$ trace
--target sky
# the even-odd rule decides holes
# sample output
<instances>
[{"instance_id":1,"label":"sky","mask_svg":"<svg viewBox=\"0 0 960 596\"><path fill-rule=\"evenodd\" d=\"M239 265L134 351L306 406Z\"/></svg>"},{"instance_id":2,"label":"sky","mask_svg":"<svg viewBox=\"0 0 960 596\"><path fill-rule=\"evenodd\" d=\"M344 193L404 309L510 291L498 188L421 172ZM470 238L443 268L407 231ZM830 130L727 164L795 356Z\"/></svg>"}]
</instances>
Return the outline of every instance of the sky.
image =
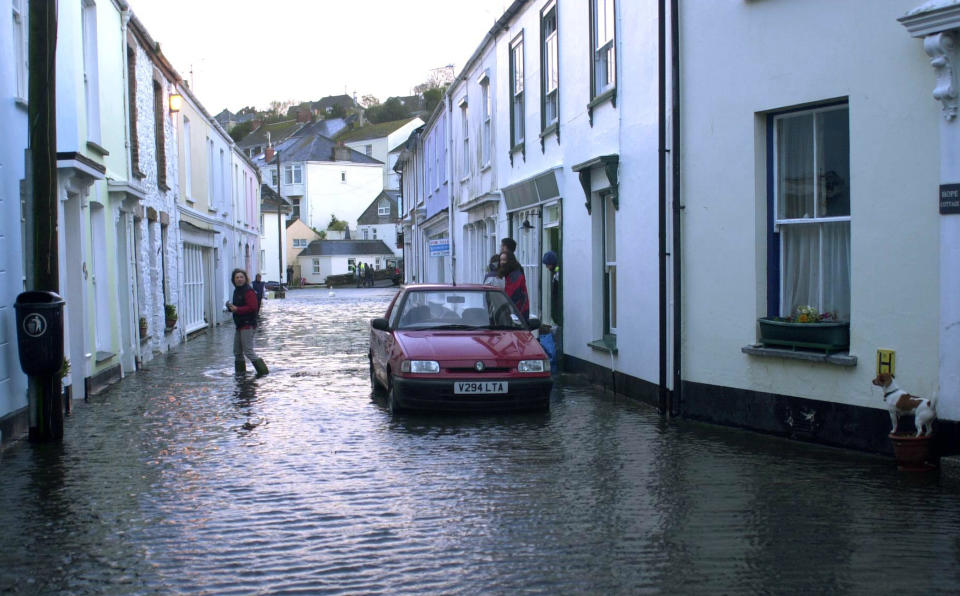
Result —
<instances>
[{"instance_id":1,"label":"sky","mask_svg":"<svg viewBox=\"0 0 960 596\"><path fill-rule=\"evenodd\" d=\"M192 83L190 88L210 113L215 114L226 108L235 111L249 104L265 110L271 101L316 100L326 95L355 94L358 99L371 93L382 102L391 96L411 94L412 87L429 79L432 69L452 64L457 75L494 23L511 3L507 0L249 0L128 0L130 7L181 76Z\"/></svg>"}]
</instances>

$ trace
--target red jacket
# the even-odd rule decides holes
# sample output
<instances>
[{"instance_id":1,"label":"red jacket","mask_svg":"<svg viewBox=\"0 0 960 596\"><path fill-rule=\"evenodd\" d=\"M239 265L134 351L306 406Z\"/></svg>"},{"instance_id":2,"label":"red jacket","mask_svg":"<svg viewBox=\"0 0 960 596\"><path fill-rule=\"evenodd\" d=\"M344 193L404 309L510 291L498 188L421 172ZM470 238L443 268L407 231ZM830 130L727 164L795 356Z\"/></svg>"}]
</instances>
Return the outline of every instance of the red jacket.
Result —
<instances>
[{"instance_id":1,"label":"red jacket","mask_svg":"<svg viewBox=\"0 0 960 596\"><path fill-rule=\"evenodd\" d=\"M529 319L530 309L529 301L524 274L522 269L517 269L506 276L504 291L513 302L525 320Z\"/></svg>"}]
</instances>

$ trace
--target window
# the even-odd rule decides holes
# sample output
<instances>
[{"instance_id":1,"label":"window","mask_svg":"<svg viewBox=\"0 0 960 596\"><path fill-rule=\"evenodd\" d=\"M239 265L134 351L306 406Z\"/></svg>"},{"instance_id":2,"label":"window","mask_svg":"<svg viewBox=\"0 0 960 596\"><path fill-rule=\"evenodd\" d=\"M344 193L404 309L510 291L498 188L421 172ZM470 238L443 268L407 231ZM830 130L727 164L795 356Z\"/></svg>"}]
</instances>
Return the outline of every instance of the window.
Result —
<instances>
[{"instance_id":1,"label":"window","mask_svg":"<svg viewBox=\"0 0 960 596\"><path fill-rule=\"evenodd\" d=\"M163 89L161 85L158 81L154 80L153 85L154 99L155 146L157 165L157 185L162 190L167 190L166 177L165 142L164 117L164 108Z\"/></svg>"},{"instance_id":2,"label":"window","mask_svg":"<svg viewBox=\"0 0 960 596\"><path fill-rule=\"evenodd\" d=\"M272 169L274 170L271 170L271 179L272 185L275 189L278 185L278 174L276 169Z\"/></svg>"},{"instance_id":3,"label":"window","mask_svg":"<svg viewBox=\"0 0 960 596\"><path fill-rule=\"evenodd\" d=\"M307 247L308 244L307 239L303 238L294 238L293 241L293 247L296 248L303 248Z\"/></svg>"},{"instance_id":4,"label":"window","mask_svg":"<svg viewBox=\"0 0 960 596\"><path fill-rule=\"evenodd\" d=\"M137 119L137 108L136 49L132 46L127 46L128 91L129 97L129 105L128 107L129 115L130 155L132 174L137 177L143 178L144 176L139 167L139 149Z\"/></svg>"},{"instance_id":5,"label":"window","mask_svg":"<svg viewBox=\"0 0 960 596\"><path fill-rule=\"evenodd\" d=\"M301 164L289 164L284 167L284 184L302 184L302 168Z\"/></svg>"},{"instance_id":6,"label":"window","mask_svg":"<svg viewBox=\"0 0 960 596\"><path fill-rule=\"evenodd\" d=\"M291 219L300 219L300 199L292 199L292 206Z\"/></svg>"},{"instance_id":7,"label":"window","mask_svg":"<svg viewBox=\"0 0 960 596\"><path fill-rule=\"evenodd\" d=\"M372 144L366 144L365 147L365 155L370 156L372 156L373 151L373 147Z\"/></svg>"},{"instance_id":8,"label":"window","mask_svg":"<svg viewBox=\"0 0 960 596\"><path fill-rule=\"evenodd\" d=\"M524 140L524 82L523 61L524 57L523 40L522 32L510 45L510 70L511 92L511 108L510 112L511 122L511 151L518 149Z\"/></svg>"},{"instance_id":9,"label":"window","mask_svg":"<svg viewBox=\"0 0 960 596\"><path fill-rule=\"evenodd\" d=\"M603 258L604 300L604 319L605 333L615 336L617 332L617 270L616 247L616 209L612 198L608 196L602 196L602 208Z\"/></svg>"},{"instance_id":10,"label":"window","mask_svg":"<svg viewBox=\"0 0 960 596\"><path fill-rule=\"evenodd\" d=\"M340 173L341 177L341 182L344 183L346 182L346 173L345 171L341 171Z\"/></svg>"},{"instance_id":11,"label":"window","mask_svg":"<svg viewBox=\"0 0 960 596\"><path fill-rule=\"evenodd\" d=\"M849 119L848 106L844 104L771 116L774 154L770 170L773 182L771 240L768 244L768 315L790 316L798 306L812 306L822 313L833 313L838 320L850 320L850 232Z\"/></svg>"},{"instance_id":12,"label":"window","mask_svg":"<svg viewBox=\"0 0 960 596\"><path fill-rule=\"evenodd\" d=\"M385 200L379 202L378 207L378 216L390 216L390 202Z\"/></svg>"},{"instance_id":13,"label":"window","mask_svg":"<svg viewBox=\"0 0 960 596\"><path fill-rule=\"evenodd\" d=\"M320 272L320 260L316 258L312 259L313 270L313 274L319 274Z\"/></svg>"},{"instance_id":14,"label":"window","mask_svg":"<svg viewBox=\"0 0 960 596\"><path fill-rule=\"evenodd\" d=\"M184 153L185 195L188 200L192 200L192 175L191 152L191 122L185 115L183 118L183 137Z\"/></svg>"},{"instance_id":15,"label":"window","mask_svg":"<svg viewBox=\"0 0 960 596\"><path fill-rule=\"evenodd\" d=\"M372 232L372 239L376 240L377 239L377 229L378 228L375 227L371 228Z\"/></svg>"},{"instance_id":16,"label":"window","mask_svg":"<svg viewBox=\"0 0 960 596\"><path fill-rule=\"evenodd\" d=\"M481 93L482 127L481 150L481 161L484 166L489 165L491 160L491 146L492 132L491 109L491 104L489 82L489 78L485 77L480 81Z\"/></svg>"},{"instance_id":17,"label":"window","mask_svg":"<svg viewBox=\"0 0 960 596\"><path fill-rule=\"evenodd\" d=\"M13 30L13 46L15 63L16 83L16 98L26 101L28 97L28 68L27 29L26 0L12 0Z\"/></svg>"},{"instance_id":18,"label":"window","mask_svg":"<svg viewBox=\"0 0 960 596\"><path fill-rule=\"evenodd\" d=\"M208 176L207 187L208 209L213 209L215 205L214 204L216 198L215 193L215 174L214 151L214 141L207 136L207 171Z\"/></svg>"},{"instance_id":19,"label":"window","mask_svg":"<svg viewBox=\"0 0 960 596\"><path fill-rule=\"evenodd\" d=\"M615 26L615 0L591 0L591 55L592 64L591 79L592 83L591 98L595 98L615 89L616 83Z\"/></svg>"},{"instance_id":20,"label":"window","mask_svg":"<svg viewBox=\"0 0 960 596\"><path fill-rule=\"evenodd\" d=\"M362 231L364 241L368 239L368 229L366 228L365 227Z\"/></svg>"},{"instance_id":21,"label":"window","mask_svg":"<svg viewBox=\"0 0 960 596\"><path fill-rule=\"evenodd\" d=\"M87 140L96 144L101 143L100 122L99 87L97 36L97 21L96 4L91 0L82 0L82 33L83 65L83 79L86 110Z\"/></svg>"},{"instance_id":22,"label":"window","mask_svg":"<svg viewBox=\"0 0 960 596\"><path fill-rule=\"evenodd\" d=\"M541 14L541 54L542 58L541 81L541 127L542 131L557 124L558 120L559 94L558 88L559 82L558 53L557 7L555 2L551 2Z\"/></svg>"},{"instance_id":23,"label":"window","mask_svg":"<svg viewBox=\"0 0 960 596\"><path fill-rule=\"evenodd\" d=\"M227 179L225 168L225 151L221 148L219 152L219 168L217 184L217 190L218 194L217 199L217 206L225 210L226 189L225 187Z\"/></svg>"},{"instance_id":24,"label":"window","mask_svg":"<svg viewBox=\"0 0 960 596\"><path fill-rule=\"evenodd\" d=\"M467 107L468 108L466 101L465 101L460 104L461 110L461 116L462 138L463 148L462 155L461 174L464 178L468 176L470 172L469 151L469 127Z\"/></svg>"},{"instance_id":25,"label":"window","mask_svg":"<svg viewBox=\"0 0 960 596\"><path fill-rule=\"evenodd\" d=\"M261 234L265 234L264 217L263 213L261 213L260 216L259 223L259 227Z\"/></svg>"}]
</instances>

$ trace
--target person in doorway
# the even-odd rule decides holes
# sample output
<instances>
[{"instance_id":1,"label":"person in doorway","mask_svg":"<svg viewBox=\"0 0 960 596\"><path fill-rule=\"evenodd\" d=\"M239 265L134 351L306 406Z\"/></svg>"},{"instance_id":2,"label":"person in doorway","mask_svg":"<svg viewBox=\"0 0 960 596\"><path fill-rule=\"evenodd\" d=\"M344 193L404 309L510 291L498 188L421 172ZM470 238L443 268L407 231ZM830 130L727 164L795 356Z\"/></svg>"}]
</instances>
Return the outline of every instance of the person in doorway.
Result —
<instances>
[{"instance_id":1,"label":"person in doorway","mask_svg":"<svg viewBox=\"0 0 960 596\"><path fill-rule=\"evenodd\" d=\"M252 287L256 294L258 303L258 313L262 307L263 302L265 294L265 282L262 281L262 276L259 272L255 278L254 282L252 283Z\"/></svg>"},{"instance_id":2,"label":"person in doorway","mask_svg":"<svg viewBox=\"0 0 960 596\"><path fill-rule=\"evenodd\" d=\"M500 254L499 260L500 264L498 271L498 277L504 281L504 291L520 312L525 322L529 319L530 311L529 299L523 269L512 252L505 252Z\"/></svg>"},{"instance_id":3,"label":"person in doorway","mask_svg":"<svg viewBox=\"0 0 960 596\"><path fill-rule=\"evenodd\" d=\"M517 244L515 240L509 237L506 237L501 240L500 249L500 253L507 252L511 254L515 254Z\"/></svg>"},{"instance_id":4,"label":"person in doorway","mask_svg":"<svg viewBox=\"0 0 960 596\"><path fill-rule=\"evenodd\" d=\"M545 253L542 258L542 264L547 268L551 275L551 291L550 295L551 317L553 321L557 326L562 325L562 308L560 278L560 272L559 259L557 253L551 250Z\"/></svg>"},{"instance_id":5,"label":"person in doorway","mask_svg":"<svg viewBox=\"0 0 960 596\"><path fill-rule=\"evenodd\" d=\"M491 257L488 263L488 267L482 282L485 285L490 285L498 287L502 289L504 286L504 282L498 277L498 270L500 263L500 254L496 254Z\"/></svg>"},{"instance_id":6,"label":"person in doorway","mask_svg":"<svg viewBox=\"0 0 960 596\"><path fill-rule=\"evenodd\" d=\"M258 377L268 374L268 369L262 358L258 357L255 351L254 340L254 334L257 324L258 301L256 293L250 284L248 275L244 270L239 268L233 270L231 277L234 288L233 298L225 304L227 308L232 314L236 328L234 343L235 367L237 375L246 373L245 357L250 360L254 367Z\"/></svg>"}]
</instances>

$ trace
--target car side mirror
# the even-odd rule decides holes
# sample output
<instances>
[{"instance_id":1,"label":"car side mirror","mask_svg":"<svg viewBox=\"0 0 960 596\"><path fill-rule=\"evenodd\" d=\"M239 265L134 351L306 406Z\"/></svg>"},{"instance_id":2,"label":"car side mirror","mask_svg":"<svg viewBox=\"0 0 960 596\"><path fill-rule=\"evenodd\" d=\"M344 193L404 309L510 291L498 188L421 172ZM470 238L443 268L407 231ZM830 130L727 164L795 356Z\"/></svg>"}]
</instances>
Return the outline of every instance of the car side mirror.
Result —
<instances>
[{"instance_id":1,"label":"car side mirror","mask_svg":"<svg viewBox=\"0 0 960 596\"><path fill-rule=\"evenodd\" d=\"M383 318L375 318L371 320L371 327L376 330L383 331L389 331L389 323L387 319Z\"/></svg>"},{"instance_id":2,"label":"car side mirror","mask_svg":"<svg viewBox=\"0 0 960 596\"><path fill-rule=\"evenodd\" d=\"M534 316L530 316L527 321L528 328L531 330L535 330L540 328L541 323L538 317Z\"/></svg>"}]
</instances>

